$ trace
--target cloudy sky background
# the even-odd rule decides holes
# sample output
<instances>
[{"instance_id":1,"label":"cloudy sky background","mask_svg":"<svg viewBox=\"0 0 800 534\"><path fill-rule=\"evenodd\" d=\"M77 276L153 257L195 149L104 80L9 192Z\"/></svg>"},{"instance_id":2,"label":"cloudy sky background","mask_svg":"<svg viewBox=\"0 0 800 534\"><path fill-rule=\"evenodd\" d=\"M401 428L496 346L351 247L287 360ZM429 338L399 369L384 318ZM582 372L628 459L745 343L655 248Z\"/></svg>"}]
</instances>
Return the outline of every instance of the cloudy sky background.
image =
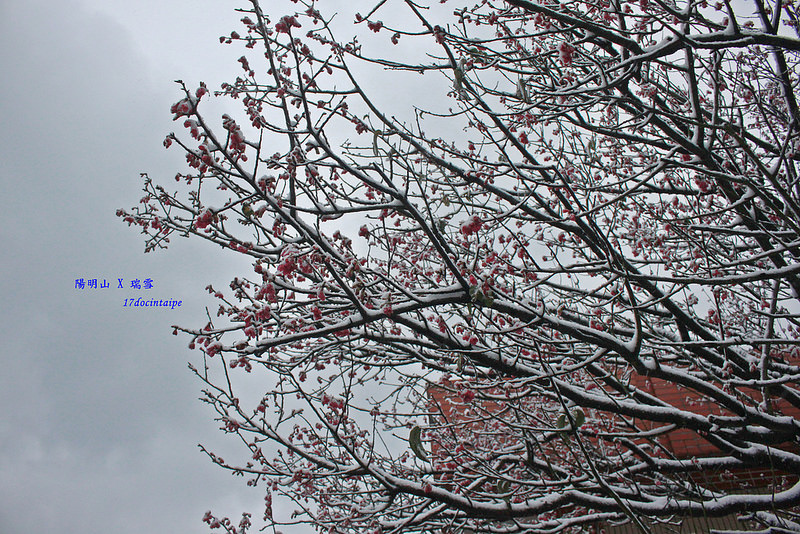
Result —
<instances>
[{"instance_id":1,"label":"cloudy sky background","mask_svg":"<svg viewBox=\"0 0 800 534\"><path fill-rule=\"evenodd\" d=\"M226 288L231 278L251 272L250 262L202 242L174 238L169 250L143 255L143 237L114 215L117 208L130 208L142 197L140 172L147 172L157 183L172 184L175 173L186 168L181 152L161 147L166 133L184 129L173 121L168 108L182 96L173 80L182 79L192 88L204 80L212 90L239 74L242 47L219 45L219 36L242 30L235 0L0 0L0 245L3 249L0 318L3 333L0 361L0 534L208 533L201 519L206 510L237 520L245 510L258 519L263 512L263 488L254 489L211 463L197 447L200 442L230 461L244 459L242 446L218 431L209 406L198 402L201 386L186 367L201 355L187 348L189 338L171 335L173 323L196 328L206 323L205 306L217 307L203 287ZM360 82L390 114L409 119L420 95L445 94L450 87L447 79L392 72L389 86L380 72L369 72ZM389 35L366 33L361 42L381 47L377 53L425 56L410 39L389 46ZM346 1L328 0L323 9L337 11L341 39L352 36L353 7L342 14ZM180 309L123 307L126 297L183 300ZM152 290L117 289L117 279L153 279ZM109 280L109 289L74 289L77 278ZM390 3L379 13L384 20L397 20L397 6ZM276 517L290 512L278 501L275 505ZM372 3L355 4L366 14ZM304 532L304 528L284 529L287 534Z\"/></svg>"},{"instance_id":2,"label":"cloudy sky background","mask_svg":"<svg viewBox=\"0 0 800 534\"><path fill-rule=\"evenodd\" d=\"M162 149L164 135L177 128L167 110L179 95L173 80L182 78L193 85L203 79L214 89L236 71L240 49L218 45L218 37L238 28L237 4L227 0L136 0L0 0L0 181L0 244L3 250L0 318L4 334L0 356L0 529L3 534L185 533L208 532L200 520L206 509L237 519L242 510L260 514L263 495L209 462L196 446L200 441L225 454L238 449L219 432L208 407L198 402L200 386L185 365L198 354L187 349L188 338L171 336L170 324L202 325L208 300L202 289L208 282L223 287L239 270L237 260L199 243L177 240L168 252L143 255L143 237L114 216L116 208L133 206L141 196L140 171L165 181L184 166L179 151ZM184 300L180 309L122 307L125 298L138 296ZM116 279L152 278L156 286L148 292L116 289ZM103 290L74 290L75 278L107 278L113 287Z\"/></svg>"}]
</instances>

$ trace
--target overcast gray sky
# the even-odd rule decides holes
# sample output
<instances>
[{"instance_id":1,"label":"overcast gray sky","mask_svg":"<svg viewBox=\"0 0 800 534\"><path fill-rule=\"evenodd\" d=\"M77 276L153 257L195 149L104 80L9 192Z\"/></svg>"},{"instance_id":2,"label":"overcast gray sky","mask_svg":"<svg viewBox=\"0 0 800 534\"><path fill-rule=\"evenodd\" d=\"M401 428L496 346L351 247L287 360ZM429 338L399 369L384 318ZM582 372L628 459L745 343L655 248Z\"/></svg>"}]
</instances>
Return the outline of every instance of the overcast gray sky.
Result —
<instances>
[{"instance_id":1,"label":"overcast gray sky","mask_svg":"<svg viewBox=\"0 0 800 534\"><path fill-rule=\"evenodd\" d=\"M187 350L188 337L170 335L172 323L193 327L205 325L205 305L217 306L203 289L209 283L223 289L233 277L252 271L247 261L201 243L175 239L169 251L143 255L143 237L115 216L116 208L131 208L142 195L141 171L164 185L187 166L180 152L161 147L165 134L183 127L172 122L169 107L180 98L175 78L195 88L202 79L212 90L239 74L242 48L219 45L219 36L241 28L234 0L0 0L0 245L3 249L0 318L4 333L0 353L0 534L113 534L206 533L201 516L209 509L238 521L242 511L262 514L263 488L252 489L213 464L196 448L199 441L230 460L243 458L240 445L219 432L208 407L197 401L201 386L186 368L200 353ZM369 72L360 82L390 114L408 118L418 95L446 94L449 81L431 76L391 73L391 91L380 72ZM387 37L366 34L361 41L389 47L378 53L425 56L409 39L391 47ZM181 299L183 305L177 309L124 307L125 298ZM332 0L325 7L349 6L337 19L347 33L357 4ZM106 289L75 289L75 279L109 281ZM151 290L130 290L130 281L152 278ZM380 12L386 20L402 15L390 4ZM276 500L275 516L286 512ZM121 277L126 289L116 288Z\"/></svg>"},{"instance_id":2,"label":"overcast gray sky","mask_svg":"<svg viewBox=\"0 0 800 534\"><path fill-rule=\"evenodd\" d=\"M206 509L237 518L244 509L259 515L263 494L211 464L196 447L201 441L226 454L234 445L216 430L211 411L198 401L200 386L185 366L197 354L187 349L188 338L171 336L170 324L203 325L206 283L223 286L236 272L235 258L227 259L200 243L176 242L168 252L144 255L142 237L115 217L116 208L133 206L141 196L140 171L165 179L184 166L179 153L160 147L165 134L175 128L168 110L179 94L173 80L206 81L214 88L238 67L239 50L218 45L218 37L237 27L236 3L225 0L0 0L0 182L0 242L3 250L0 318L4 333L0 357L0 531L4 534L184 533L207 532L200 520ZM140 296L183 300L180 309L124 308L125 298ZM152 290L117 289L116 279L148 278L155 282ZM109 289L74 290L75 278L109 280Z\"/></svg>"}]
</instances>

